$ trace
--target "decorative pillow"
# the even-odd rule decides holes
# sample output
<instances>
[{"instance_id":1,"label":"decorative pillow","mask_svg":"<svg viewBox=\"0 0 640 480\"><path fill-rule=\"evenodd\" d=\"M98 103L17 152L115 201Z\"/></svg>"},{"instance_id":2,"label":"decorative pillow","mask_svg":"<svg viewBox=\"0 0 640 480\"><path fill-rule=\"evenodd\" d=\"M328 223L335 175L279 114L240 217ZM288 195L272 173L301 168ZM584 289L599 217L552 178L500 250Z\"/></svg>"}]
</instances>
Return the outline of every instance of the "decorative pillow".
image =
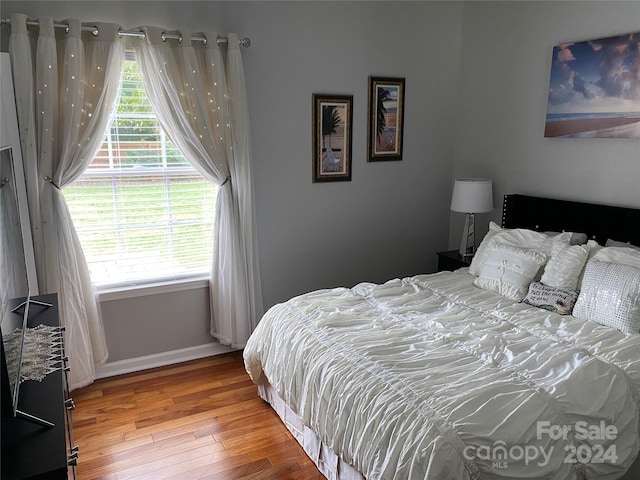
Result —
<instances>
[{"instance_id":1,"label":"decorative pillow","mask_svg":"<svg viewBox=\"0 0 640 480\"><path fill-rule=\"evenodd\" d=\"M583 245L587 243L588 239L587 234L583 233L574 232L570 232L571 234L569 245ZM559 232L547 231L543 232L549 236L556 236L560 234L566 232Z\"/></svg>"},{"instance_id":2,"label":"decorative pillow","mask_svg":"<svg viewBox=\"0 0 640 480\"><path fill-rule=\"evenodd\" d=\"M564 245L568 245L571 237L571 232L565 232L552 237L540 232L536 232L528 229L505 229L490 221L489 227L489 231L485 236L477 250L471 262L469 269L469 273L478 277L489 253L489 244L493 241L497 243L507 244L525 249L534 250L538 251L546 256L550 256L554 246Z\"/></svg>"},{"instance_id":3,"label":"decorative pillow","mask_svg":"<svg viewBox=\"0 0 640 480\"><path fill-rule=\"evenodd\" d=\"M630 247L617 247L603 247L598 250L593 257L593 259L612 263L630 265L640 268L640 251Z\"/></svg>"},{"instance_id":4,"label":"decorative pillow","mask_svg":"<svg viewBox=\"0 0 640 480\"><path fill-rule=\"evenodd\" d=\"M590 260L586 267L581 290L573 310L573 316L590 320L619 330L626 333L640 333L640 268L630 265L626 265L596 260Z\"/></svg>"},{"instance_id":5,"label":"decorative pillow","mask_svg":"<svg viewBox=\"0 0 640 480\"><path fill-rule=\"evenodd\" d=\"M545 285L566 291L577 291L578 281L588 258L590 249L597 244L595 241L590 241L585 245L575 245L563 246L551 257L546 265L540 281Z\"/></svg>"},{"instance_id":6,"label":"decorative pillow","mask_svg":"<svg viewBox=\"0 0 640 480\"><path fill-rule=\"evenodd\" d=\"M523 299L523 303L564 315L570 315L578 295L576 291L566 291L536 282L530 284L527 296Z\"/></svg>"},{"instance_id":7,"label":"decorative pillow","mask_svg":"<svg viewBox=\"0 0 640 480\"><path fill-rule=\"evenodd\" d=\"M588 241L588 237L586 233L571 232L570 243L572 245L583 245L587 243Z\"/></svg>"},{"instance_id":8,"label":"decorative pillow","mask_svg":"<svg viewBox=\"0 0 640 480\"><path fill-rule=\"evenodd\" d=\"M486 290L490 290L513 300L520 301L524 298L532 281L546 260L546 256L538 251L497 242L493 240L489 242L486 260L482 266L479 277L474 280L475 285Z\"/></svg>"},{"instance_id":9,"label":"decorative pillow","mask_svg":"<svg viewBox=\"0 0 640 480\"><path fill-rule=\"evenodd\" d=\"M488 231L478 247L469 267L469 273L476 276L480 275L480 270L488 254L487 249L489 244L494 236L498 233L504 230L494 222L490 220L489 227L489 231Z\"/></svg>"}]
</instances>

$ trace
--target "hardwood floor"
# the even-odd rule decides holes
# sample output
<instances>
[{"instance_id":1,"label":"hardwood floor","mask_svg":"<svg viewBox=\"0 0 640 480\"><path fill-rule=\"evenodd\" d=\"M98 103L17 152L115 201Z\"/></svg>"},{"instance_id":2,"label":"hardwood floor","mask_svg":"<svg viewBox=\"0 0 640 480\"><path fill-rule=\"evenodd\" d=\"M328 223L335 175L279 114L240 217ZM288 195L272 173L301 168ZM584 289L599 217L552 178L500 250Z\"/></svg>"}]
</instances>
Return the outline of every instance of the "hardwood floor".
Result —
<instances>
[{"instance_id":1,"label":"hardwood floor","mask_svg":"<svg viewBox=\"0 0 640 480\"><path fill-rule=\"evenodd\" d=\"M256 387L245 372L241 351L142 372L99 380L90 386L71 392L76 405L73 417L75 443L79 446L78 480L100 479L111 480L169 479L254 480L279 479L320 480L324 478L267 403L258 397Z\"/></svg>"}]
</instances>

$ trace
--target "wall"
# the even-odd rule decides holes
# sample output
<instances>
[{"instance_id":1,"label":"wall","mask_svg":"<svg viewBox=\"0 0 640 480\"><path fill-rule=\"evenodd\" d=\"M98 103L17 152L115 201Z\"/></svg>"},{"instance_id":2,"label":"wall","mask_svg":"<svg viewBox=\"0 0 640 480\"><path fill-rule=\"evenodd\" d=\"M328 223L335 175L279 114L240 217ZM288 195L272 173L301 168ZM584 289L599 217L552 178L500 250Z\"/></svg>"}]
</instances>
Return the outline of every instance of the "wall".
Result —
<instances>
[{"instance_id":1,"label":"wall","mask_svg":"<svg viewBox=\"0 0 640 480\"><path fill-rule=\"evenodd\" d=\"M48 15L60 20L72 16L85 20L113 21L129 28L144 24L198 30L234 31L252 38L252 46L243 52L252 130L259 250L265 307L312 289L383 280L436 269L435 252L446 248L448 237L453 145L459 132L454 127L458 89L462 16L461 2L271 2L267 1L245 2L91 2L2 2L2 17L16 10L36 18ZM101 306L112 363L142 355L158 355L170 349L187 349L211 340L206 334L209 306L201 293L181 293L125 298L109 297ZM311 183L311 109L313 92L354 95L353 164L352 182ZM406 77L404 159L400 162L366 163L367 76L372 75ZM179 314L165 306L180 305ZM176 337L176 321L182 330Z\"/></svg>"},{"instance_id":2,"label":"wall","mask_svg":"<svg viewBox=\"0 0 640 480\"><path fill-rule=\"evenodd\" d=\"M639 1L567 2L519 2L466 2L464 8L460 90L459 127L454 149L454 176L488 176L494 180L495 209L493 215L478 215L485 222L490 218L499 222L502 195L506 193L520 193L625 206L640 207L640 139L579 139L543 138L552 47L556 44L640 31L640 5ZM462 215L452 215L449 246L456 248L462 229Z\"/></svg>"},{"instance_id":3,"label":"wall","mask_svg":"<svg viewBox=\"0 0 640 480\"><path fill-rule=\"evenodd\" d=\"M571 2L479 2L399 2L83 2L1 2L2 17L16 10L35 17L47 15L118 22L128 28L142 24L163 25L169 28L214 29L250 36L254 44L244 52L253 139L254 173L263 293L266 307L309 289L352 284L362 280L379 281L435 268L435 251L458 247L463 215L448 213L452 177L487 176L494 180L496 207L492 215L478 215L478 229L481 234L489 218L498 221L503 193L523 193L640 207L640 143L636 140L594 139L544 139L543 134L551 50L556 43L637 31L640 1ZM112 361L179 348L187 348L208 342L206 288L200 286L200 292L176 293L160 302L160 295L108 300L102 307ZM354 94L353 182L311 184L311 93ZM367 92L367 75L398 75L408 79L404 161L372 164L365 160ZM175 338L175 313L165 313L167 304L180 304L182 334Z\"/></svg>"},{"instance_id":4,"label":"wall","mask_svg":"<svg viewBox=\"0 0 640 480\"><path fill-rule=\"evenodd\" d=\"M230 28L250 34L254 43L245 57L253 134L260 256L264 299L267 306L311 289L353 284L364 280L380 282L391 278L435 269L435 251L446 247L448 218L446 206L450 193L453 128L458 82L461 6L451 2L283 2L235 2L226 9ZM341 93L354 95L353 182L311 184L311 93ZM366 163L367 75L406 77L406 94L404 159L400 162Z\"/></svg>"}]
</instances>

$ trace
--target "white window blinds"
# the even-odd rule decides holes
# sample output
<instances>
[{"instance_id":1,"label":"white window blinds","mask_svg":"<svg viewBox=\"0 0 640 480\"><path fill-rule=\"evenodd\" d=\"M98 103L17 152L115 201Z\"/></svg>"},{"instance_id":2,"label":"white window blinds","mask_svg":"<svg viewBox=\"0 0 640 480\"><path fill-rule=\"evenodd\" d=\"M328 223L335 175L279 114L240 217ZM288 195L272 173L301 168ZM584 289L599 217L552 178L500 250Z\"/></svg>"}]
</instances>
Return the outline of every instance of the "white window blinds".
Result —
<instances>
[{"instance_id":1,"label":"white window blinds","mask_svg":"<svg viewBox=\"0 0 640 480\"><path fill-rule=\"evenodd\" d=\"M160 127L143 87L136 62L127 60L123 69L121 93L102 146L85 172L71 185L63 190L89 266L93 283L99 285L113 284L143 283L203 274L210 272L213 235L213 221L217 187L199 174L180 153Z\"/></svg>"}]
</instances>

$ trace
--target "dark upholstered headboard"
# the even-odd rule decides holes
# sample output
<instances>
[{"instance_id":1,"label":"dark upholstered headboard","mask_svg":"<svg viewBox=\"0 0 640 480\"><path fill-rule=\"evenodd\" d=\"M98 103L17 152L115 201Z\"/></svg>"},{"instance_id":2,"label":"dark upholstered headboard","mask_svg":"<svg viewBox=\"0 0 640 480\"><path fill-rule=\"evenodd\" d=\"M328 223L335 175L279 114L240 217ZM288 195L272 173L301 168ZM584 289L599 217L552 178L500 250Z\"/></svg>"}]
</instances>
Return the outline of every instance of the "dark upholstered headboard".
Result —
<instances>
[{"instance_id":1,"label":"dark upholstered headboard","mask_svg":"<svg viewBox=\"0 0 640 480\"><path fill-rule=\"evenodd\" d=\"M629 208L529 196L517 194L508 194L504 196L502 223L503 228L526 228L538 231L569 231L587 234L588 238L597 240L602 246L609 239L640 245L640 209Z\"/></svg>"}]
</instances>

